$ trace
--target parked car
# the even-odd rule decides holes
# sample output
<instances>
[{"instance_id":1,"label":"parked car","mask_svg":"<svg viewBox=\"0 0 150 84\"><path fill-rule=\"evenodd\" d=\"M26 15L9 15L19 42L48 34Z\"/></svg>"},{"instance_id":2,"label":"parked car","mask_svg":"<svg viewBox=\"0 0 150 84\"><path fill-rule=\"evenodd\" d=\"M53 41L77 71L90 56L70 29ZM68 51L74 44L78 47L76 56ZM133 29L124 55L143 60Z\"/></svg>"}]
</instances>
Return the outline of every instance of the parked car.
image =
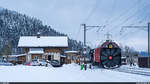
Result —
<instances>
[{"instance_id":1,"label":"parked car","mask_svg":"<svg viewBox=\"0 0 150 84\"><path fill-rule=\"evenodd\" d=\"M53 60L52 59L51 64L53 67L58 67L62 66L58 60Z\"/></svg>"},{"instance_id":2,"label":"parked car","mask_svg":"<svg viewBox=\"0 0 150 84\"><path fill-rule=\"evenodd\" d=\"M13 64L9 62L2 60L0 60L0 65L7 66L13 66Z\"/></svg>"},{"instance_id":3,"label":"parked car","mask_svg":"<svg viewBox=\"0 0 150 84\"><path fill-rule=\"evenodd\" d=\"M47 62L45 60L41 59L35 59L37 60L32 60L31 64L29 65L34 66L46 66L47 64Z\"/></svg>"},{"instance_id":4,"label":"parked car","mask_svg":"<svg viewBox=\"0 0 150 84\"><path fill-rule=\"evenodd\" d=\"M46 60L46 62L50 64L51 62L52 61Z\"/></svg>"}]
</instances>

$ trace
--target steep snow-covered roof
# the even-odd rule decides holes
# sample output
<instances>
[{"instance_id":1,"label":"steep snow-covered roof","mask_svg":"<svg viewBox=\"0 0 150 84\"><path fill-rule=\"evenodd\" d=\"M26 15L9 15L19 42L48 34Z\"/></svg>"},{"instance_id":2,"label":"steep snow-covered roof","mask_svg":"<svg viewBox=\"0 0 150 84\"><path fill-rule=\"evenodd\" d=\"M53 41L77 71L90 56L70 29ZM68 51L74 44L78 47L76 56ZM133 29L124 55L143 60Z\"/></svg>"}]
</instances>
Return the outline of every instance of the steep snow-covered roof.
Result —
<instances>
[{"instance_id":1,"label":"steep snow-covered roof","mask_svg":"<svg viewBox=\"0 0 150 84\"><path fill-rule=\"evenodd\" d=\"M37 36L21 36L19 40L18 47L68 47L68 37L66 36L40 36L40 38L37 38Z\"/></svg>"}]
</instances>

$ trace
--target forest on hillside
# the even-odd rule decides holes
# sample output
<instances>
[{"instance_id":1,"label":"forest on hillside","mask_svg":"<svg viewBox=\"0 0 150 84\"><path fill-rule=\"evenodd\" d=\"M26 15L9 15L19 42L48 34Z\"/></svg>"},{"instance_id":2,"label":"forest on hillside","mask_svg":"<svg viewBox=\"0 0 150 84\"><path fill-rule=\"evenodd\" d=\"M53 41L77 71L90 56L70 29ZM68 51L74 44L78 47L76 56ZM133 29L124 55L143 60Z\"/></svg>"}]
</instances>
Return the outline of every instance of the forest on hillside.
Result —
<instances>
[{"instance_id":1,"label":"forest on hillside","mask_svg":"<svg viewBox=\"0 0 150 84\"><path fill-rule=\"evenodd\" d=\"M67 36L67 35L60 32L55 31L51 26L47 25L43 25L42 21L34 17L31 17L24 14L21 14L15 11L7 10L9 9L0 8L0 54L1 56L5 54L20 54L24 51L22 49L17 47L20 36L35 36L39 31L41 34L41 36ZM69 38L68 42L69 44L69 48L66 50L73 50L71 49L77 50L82 49L83 44L81 43L83 42L78 42L75 40Z\"/></svg>"}]
</instances>

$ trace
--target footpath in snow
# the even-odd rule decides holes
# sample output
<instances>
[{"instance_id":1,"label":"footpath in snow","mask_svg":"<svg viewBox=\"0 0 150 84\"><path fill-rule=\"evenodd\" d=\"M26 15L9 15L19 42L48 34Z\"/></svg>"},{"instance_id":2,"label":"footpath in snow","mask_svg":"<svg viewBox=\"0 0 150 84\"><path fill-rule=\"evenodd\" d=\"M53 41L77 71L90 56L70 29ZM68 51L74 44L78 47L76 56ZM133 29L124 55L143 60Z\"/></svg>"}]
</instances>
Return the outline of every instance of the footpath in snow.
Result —
<instances>
[{"instance_id":1,"label":"footpath in snow","mask_svg":"<svg viewBox=\"0 0 150 84\"><path fill-rule=\"evenodd\" d=\"M62 66L64 67L55 67L57 68L52 67L36 66L26 66L22 65L14 66L0 66L0 82L150 82L150 78L149 76L145 76L133 74L126 73L109 70L97 68L90 70L92 69L82 70L81 72L80 67L80 66L76 64L66 64Z\"/></svg>"}]
</instances>

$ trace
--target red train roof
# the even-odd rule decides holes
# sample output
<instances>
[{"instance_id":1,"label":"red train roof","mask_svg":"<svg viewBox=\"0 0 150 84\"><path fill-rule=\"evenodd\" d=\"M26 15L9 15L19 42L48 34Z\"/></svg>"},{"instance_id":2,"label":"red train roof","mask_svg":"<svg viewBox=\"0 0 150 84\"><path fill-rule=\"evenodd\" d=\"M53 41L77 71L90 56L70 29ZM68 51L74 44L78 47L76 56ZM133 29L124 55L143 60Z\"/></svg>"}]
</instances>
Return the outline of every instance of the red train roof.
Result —
<instances>
[{"instance_id":1,"label":"red train roof","mask_svg":"<svg viewBox=\"0 0 150 84\"><path fill-rule=\"evenodd\" d=\"M116 43L109 40L105 40L107 41L103 43L100 47L101 48L109 48L110 43L113 47L114 48L119 48L119 47Z\"/></svg>"}]
</instances>

